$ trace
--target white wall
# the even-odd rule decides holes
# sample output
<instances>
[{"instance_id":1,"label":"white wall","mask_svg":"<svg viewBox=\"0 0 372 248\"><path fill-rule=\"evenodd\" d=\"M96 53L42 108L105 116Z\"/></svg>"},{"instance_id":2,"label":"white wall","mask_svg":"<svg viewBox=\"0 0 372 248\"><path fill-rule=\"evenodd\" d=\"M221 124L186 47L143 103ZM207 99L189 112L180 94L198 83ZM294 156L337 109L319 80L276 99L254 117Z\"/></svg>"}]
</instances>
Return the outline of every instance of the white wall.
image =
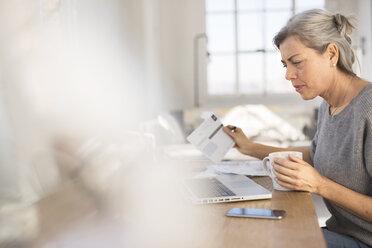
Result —
<instances>
[{"instance_id":1,"label":"white wall","mask_svg":"<svg viewBox=\"0 0 372 248\"><path fill-rule=\"evenodd\" d=\"M361 76L367 80L372 81L372 37L372 2L369 0L359 0L358 12L359 26L358 24L359 34L359 39L364 39L364 43L360 42L363 57L361 58L362 70Z\"/></svg>"},{"instance_id":2,"label":"white wall","mask_svg":"<svg viewBox=\"0 0 372 248\"><path fill-rule=\"evenodd\" d=\"M196 34L205 32L204 5L204 1L198 0L144 0L146 49L147 90L147 96L150 98L153 105L148 107L157 109L159 111L177 110L193 107L193 59L193 40Z\"/></svg>"},{"instance_id":3,"label":"white wall","mask_svg":"<svg viewBox=\"0 0 372 248\"><path fill-rule=\"evenodd\" d=\"M355 17L355 21L356 27L352 34L353 47L360 62L361 68L359 68L358 62L356 62L354 68L357 73L363 78L367 80L372 81L372 73L371 69L372 63L372 46L371 37L372 21L371 17L372 13L372 5L370 0L360 0L356 1L342 0L326 0L326 8L330 11L335 12L339 12L346 15L351 15Z\"/></svg>"}]
</instances>

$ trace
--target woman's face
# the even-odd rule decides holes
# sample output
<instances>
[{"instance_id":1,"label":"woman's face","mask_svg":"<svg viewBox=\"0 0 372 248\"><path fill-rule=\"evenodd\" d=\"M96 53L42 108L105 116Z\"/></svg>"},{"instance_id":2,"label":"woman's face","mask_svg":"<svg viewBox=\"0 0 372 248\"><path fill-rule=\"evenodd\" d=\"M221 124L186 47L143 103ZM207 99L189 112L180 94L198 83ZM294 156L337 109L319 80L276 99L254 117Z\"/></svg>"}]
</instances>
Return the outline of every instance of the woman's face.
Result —
<instances>
[{"instance_id":1,"label":"woman's face","mask_svg":"<svg viewBox=\"0 0 372 248\"><path fill-rule=\"evenodd\" d=\"M326 51L324 54L320 54L313 49L307 47L295 36L288 36L280 45L280 49L283 66L286 67L286 73L285 75L286 79L290 81L295 89L301 96L305 100L309 100L314 98L317 96L323 96L327 92L331 78L330 68L331 68L329 56Z\"/></svg>"}]
</instances>

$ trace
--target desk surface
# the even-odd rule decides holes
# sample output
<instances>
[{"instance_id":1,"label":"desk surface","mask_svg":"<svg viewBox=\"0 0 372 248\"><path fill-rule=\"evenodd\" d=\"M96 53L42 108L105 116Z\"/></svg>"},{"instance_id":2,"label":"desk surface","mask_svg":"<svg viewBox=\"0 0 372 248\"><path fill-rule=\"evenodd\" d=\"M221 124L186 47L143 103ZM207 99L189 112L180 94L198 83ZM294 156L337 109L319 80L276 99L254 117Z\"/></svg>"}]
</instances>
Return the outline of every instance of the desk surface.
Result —
<instances>
[{"instance_id":1,"label":"desk surface","mask_svg":"<svg viewBox=\"0 0 372 248\"><path fill-rule=\"evenodd\" d=\"M209 243L203 247L283 247L287 248L292 247L315 247L320 248L326 246L322 233L319 227L316 214L312 200L311 194L306 192L283 192L274 190L272 199L268 200L248 201L242 202L228 203L200 206L199 213L205 220L206 225L201 231L210 236ZM232 207L258 208L277 209L282 209L287 212L285 217L281 220L274 220L243 218L224 217L225 213ZM268 189L272 189L272 183L268 177L256 177L255 181Z\"/></svg>"},{"instance_id":2,"label":"desk surface","mask_svg":"<svg viewBox=\"0 0 372 248\"><path fill-rule=\"evenodd\" d=\"M305 192L287 192L273 191L273 199L204 205L191 205L187 207L189 213L188 218L197 219L199 224L192 223L192 228L183 233L178 228L185 224L184 220L166 220L162 217L150 215L155 220L147 221L147 225L140 225L138 230L140 235L132 241L122 243L129 247L235 247L283 247L287 248L294 247L312 247L321 248L326 246L323 236L319 227L311 195ZM64 191L40 201L38 205L41 219L40 236L36 241L36 247L54 240L59 236L61 231L74 232L72 242L76 244L76 238L82 235L75 232L80 232L89 237L90 243L96 243L94 237L99 233L109 247L125 247L116 241L116 237L128 236L127 228L118 227L120 235L115 235L110 226L108 233L96 229L112 225L107 222L103 222L94 218L81 218L87 214L96 212L94 205L90 199L84 200L85 206L81 202L84 198L75 187L69 187ZM261 208L274 209L282 209L287 212L285 217L280 220L225 217L225 213L233 207ZM272 188L271 178L265 177L255 177L255 181L268 189ZM161 221L170 223L164 230L157 230L158 225ZM65 247L82 247L81 243L75 246L64 240ZM76 224L79 217L86 225ZM176 241L170 241L173 235L179 235ZM163 240L159 241L159 245L155 245L159 236ZM83 231L82 225L87 229L92 229ZM137 246L145 241L144 245Z\"/></svg>"}]
</instances>

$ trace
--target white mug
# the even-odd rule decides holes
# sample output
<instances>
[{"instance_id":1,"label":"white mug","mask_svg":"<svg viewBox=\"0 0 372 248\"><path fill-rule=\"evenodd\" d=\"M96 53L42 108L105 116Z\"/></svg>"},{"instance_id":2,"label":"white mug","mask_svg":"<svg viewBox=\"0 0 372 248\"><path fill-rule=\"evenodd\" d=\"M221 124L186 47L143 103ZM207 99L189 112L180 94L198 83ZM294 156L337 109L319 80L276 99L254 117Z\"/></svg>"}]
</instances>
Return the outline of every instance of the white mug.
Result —
<instances>
[{"instance_id":1,"label":"white mug","mask_svg":"<svg viewBox=\"0 0 372 248\"><path fill-rule=\"evenodd\" d=\"M273 171L272 165L274 162L274 158L278 157L287 159L288 160L289 160L288 155L290 154L301 159L303 158L303 154L301 152L293 151L285 151L281 152L275 152L271 153L266 157L263 160L263 167L268 174L272 179L274 189L282 191L288 191L292 190L281 186L274 180L275 176L274 172Z\"/></svg>"}]
</instances>

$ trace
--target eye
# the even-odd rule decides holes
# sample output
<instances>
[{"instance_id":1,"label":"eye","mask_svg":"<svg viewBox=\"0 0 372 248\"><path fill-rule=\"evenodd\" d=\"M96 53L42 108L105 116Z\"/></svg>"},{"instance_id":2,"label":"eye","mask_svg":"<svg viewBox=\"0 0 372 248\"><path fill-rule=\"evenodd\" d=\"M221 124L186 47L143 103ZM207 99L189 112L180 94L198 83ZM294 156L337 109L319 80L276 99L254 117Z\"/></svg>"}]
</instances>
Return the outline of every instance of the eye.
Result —
<instances>
[{"instance_id":1,"label":"eye","mask_svg":"<svg viewBox=\"0 0 372 248\"><path fill-rule=\"evenodd\" d=\"M287 68L287 65L285 64L283 64L283 68Z\"/></svg>"},{"instance_id":2,"label":"eye","mask_svg":"<svg viewBox=\"0 0 372 248\"><path fill-rule=\"evenodd\" d=\"M295 61L292 63L296 66L302 63L302 61Z\"/></svg>"}]
</instances>

